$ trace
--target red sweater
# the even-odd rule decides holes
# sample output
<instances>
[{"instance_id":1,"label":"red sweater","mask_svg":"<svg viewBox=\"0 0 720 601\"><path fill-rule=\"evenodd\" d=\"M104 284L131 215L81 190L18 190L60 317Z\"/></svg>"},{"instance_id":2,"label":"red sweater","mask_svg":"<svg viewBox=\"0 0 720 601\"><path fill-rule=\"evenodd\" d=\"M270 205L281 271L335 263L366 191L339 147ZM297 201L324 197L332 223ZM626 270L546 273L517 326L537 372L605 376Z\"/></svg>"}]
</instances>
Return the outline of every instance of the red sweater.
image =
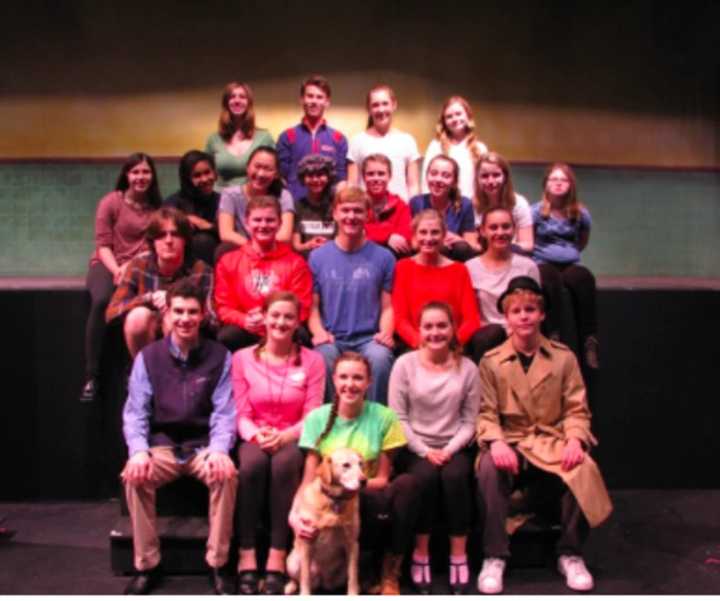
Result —
<instances>
[{"instance_id":1,"label":"red sweater","mask_svg":"<svg viewBox=\"0 0 720 601\"><path fill-rule=\"evenodd\" d=\"M459 341L463 346L482 325L477 304L477 298L472 286L468 270L463 263L455 262L444 267L427 266L419 264L412 257L397 261L392 296L396 332L411 348L419 347L419 320L422 307L430 301L438 301L445 302L451 307Z\"/></svg>"},{"instance_id":2,"label":"red sweater","mask_svg":"<svg viewBox=\"0 0 720 601\"><path fill-rule=\"evenodd\" d=\"M221 323L234 325L245 328L245 314L253 308L262 306L265 297L275 290L291 291L297 295L301 304L300 320L304 321L308 318L312 299L312 277L308 265L302 257L294 252L287 243L277 243L276 248L268 254L260 254L253 248L250 242L235 250L224 254L216 265L214 298L217 316Z\"/></svg>"},{"instance_id":3,"label":"red sweater","mask_svg":"<svg viewBox=\"0 0 720 601\"><path fill-rule=\"evenodd\" d=\"M391 234L395 233L401 235L409 242L412 238L411 223L411 215L409 206L398 196L388 192L388 201L383 211L377 215L370 209L366 226L366 235L369 240L382 245L386 245Z\"/></svg>"}]
</instances>

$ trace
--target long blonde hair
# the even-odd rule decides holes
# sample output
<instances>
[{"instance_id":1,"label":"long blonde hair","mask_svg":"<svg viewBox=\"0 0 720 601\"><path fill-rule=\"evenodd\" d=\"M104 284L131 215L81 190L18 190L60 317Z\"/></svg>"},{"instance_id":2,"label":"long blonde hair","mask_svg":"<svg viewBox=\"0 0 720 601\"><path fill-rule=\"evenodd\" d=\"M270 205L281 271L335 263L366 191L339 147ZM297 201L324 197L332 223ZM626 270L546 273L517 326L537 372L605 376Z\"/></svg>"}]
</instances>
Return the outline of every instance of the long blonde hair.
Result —
<instances>
[{"instance_id":1,"label":"long blonde hair","mask_svg":"<svg viewBox=\"0 0 720 601\"><path fill-rule=\"evenodd\" d=\"M448 155L451 146L450 137L450 133L446 125L444 115L448 107L452 104L457 103L461 105L468 116L467 133L466 143L469 149L474 166L480 158L482 153L479 147L477 136L474 132L475 128L475 124L471 107L468 101L464 98L460 96L452 96L445 101L442 107L436 126L436 138L441 144L442 153Z\"/></svg>"}]
</instances>

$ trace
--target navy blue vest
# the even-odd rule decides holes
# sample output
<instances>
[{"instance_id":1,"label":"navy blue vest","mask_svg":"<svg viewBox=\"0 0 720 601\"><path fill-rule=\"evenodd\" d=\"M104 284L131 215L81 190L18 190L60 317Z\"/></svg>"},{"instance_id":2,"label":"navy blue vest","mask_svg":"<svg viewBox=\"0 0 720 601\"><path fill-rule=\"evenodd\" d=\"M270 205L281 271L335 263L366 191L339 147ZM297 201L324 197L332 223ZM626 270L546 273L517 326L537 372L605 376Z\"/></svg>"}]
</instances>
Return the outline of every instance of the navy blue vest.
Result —
<instances>
[{"instance_id":1,"label":"navy blue vest","mask_svg":"<svg viewBox=\"0 0 720 601\"><path fill-rule=\"evenodd\" d=\"M228 351L223 345L211 340L201 339L199 346L191 350L185 362L173 356L170 351L170 336L144 347L142 352L146 368L153 391L150 420L150 446L174 446L182 455L198 447L207 446L209 439L209 421L213 411L212 396L221 376Z\"/></svg>"}]
</instances>

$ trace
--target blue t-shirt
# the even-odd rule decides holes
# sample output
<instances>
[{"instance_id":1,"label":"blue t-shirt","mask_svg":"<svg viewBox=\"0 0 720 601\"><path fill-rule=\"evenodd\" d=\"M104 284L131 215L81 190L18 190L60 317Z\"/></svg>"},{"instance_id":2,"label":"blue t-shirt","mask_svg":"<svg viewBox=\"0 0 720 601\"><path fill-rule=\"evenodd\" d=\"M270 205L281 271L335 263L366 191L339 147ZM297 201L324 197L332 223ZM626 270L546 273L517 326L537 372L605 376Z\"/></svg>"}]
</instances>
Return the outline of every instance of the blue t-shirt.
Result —
<instances>
[{"instance_id":1,"label":"blue t-shirt","mask_svg":"<svg viewBox=\"0 0 720 601\"><path fill-rule=\"evenodd\" d=\"M474 213L471 201L465 197L461 197L460 210L456 210L451 203L447 208L444 214L447 230L461 236L465 233L475 231L475 220ZM418 213L424 210L433 208L431 202L429 194L422 194L413 197L410 201L410 205L411 213L413 217Z\"/></svg>"},{"instance_id":2,"label":"blue t-shirt","mask_svg":"<svg viewBox=\"0 0 720 601\"><path fill-rule=\"evenodd\" d=\"M573 220L565 218L561 219L551 216L544 218L540 213L542 202L532 204L531 211L534 227L534 247L532 258L539 263L546 262L562 264L578 263L580 259L580 251L578 247L581 234L591 229L591 218L589 212L582 206L579 218Z\"/></svg>"},{"instance_id":3,"label":"blue t-shirt","mask_svg":"<svg viewBox=\"0 0 720 601\"><path fill-rule=\"evenodd\" d=\"M395 258L389 250L368 240L358 251L344 252L333 240L314 250L310 254L308 262L313 276L313 291L320 295L322 320L325 328L340 340L350 340L377 333L381 308L381 291L391 292L394 274Z\"/></svg>"}]
</instances>

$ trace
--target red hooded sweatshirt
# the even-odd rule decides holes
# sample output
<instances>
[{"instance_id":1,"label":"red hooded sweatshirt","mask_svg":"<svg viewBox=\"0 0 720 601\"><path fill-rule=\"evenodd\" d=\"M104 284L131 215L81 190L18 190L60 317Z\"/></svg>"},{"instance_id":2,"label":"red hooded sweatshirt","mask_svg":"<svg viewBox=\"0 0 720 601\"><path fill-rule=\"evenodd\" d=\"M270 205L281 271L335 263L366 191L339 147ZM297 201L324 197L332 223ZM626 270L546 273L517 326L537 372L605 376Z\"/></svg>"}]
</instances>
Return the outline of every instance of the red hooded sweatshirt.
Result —
<instances>
[{"instance_id":1,"label":"red hooded sweatshirt","mask_svg":"<svg viewBox=\"0 0 720 601\"><path fill-rule=\"evenodd\" d=\"M308 318L312 300L312 276L306 261L292 250L289 244L278 242L274 250L262 255L249 243L223 255L215 267L215 284L214 297L217 316L222 324L232 324L244 329L246 313L253 308L262 306L265 297L277 290L291 291L299 298L301 305L300 319L304 322Z\"/></svg>"},{"instance_id":2,"label":"red hooded sweatshirt","mask_svg":"<svg viewBox=\"0 0 720 601\"><path fill-rule=\"evenodd\" d=\"M388 200L386 206L380 214L375 215L372 209L369 211L368 220L365 227L367 239L382 245L387 245L390 236L394 233L401 235L409 242L412 240L411 219L411 214L409 206L398 196L388 192Z\"/></svg>"}]
</instances>

